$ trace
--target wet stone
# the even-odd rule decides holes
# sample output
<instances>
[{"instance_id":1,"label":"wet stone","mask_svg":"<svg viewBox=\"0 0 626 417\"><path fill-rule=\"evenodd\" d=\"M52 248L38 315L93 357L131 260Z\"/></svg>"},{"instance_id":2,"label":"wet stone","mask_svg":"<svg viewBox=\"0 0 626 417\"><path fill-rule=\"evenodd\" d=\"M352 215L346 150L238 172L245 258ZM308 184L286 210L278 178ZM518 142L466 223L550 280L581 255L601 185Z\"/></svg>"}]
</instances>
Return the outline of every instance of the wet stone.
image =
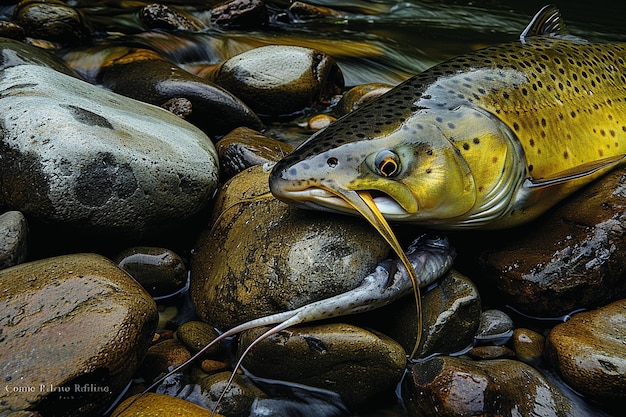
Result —
<instances>
[{"instance_id":1,"label":"wet stone","mask_svg":"<svg viewBox=\"0 0 626 417\"><path fill-rule=\"evenodd\" d=\"M300 20L304 20L328 17L339 17L344 16L344 13L338 11L330 8L316 5L309 4L305 2L295 1L291 3L288 10L290 15L294 18Z\"/></svg>"},{"instance_id":2,"label":"wet stone","mask_svg":"<svg viewBox=\"0 0 626 417\"><path fill-rule=\"evenodd\" d=\"M423 331L420 346L416 353L416 358L421 358L436 354L452 354L466 349L473 344L474 335L479 325L481 310L480 296L472 281L457 271L453 270L442 277L434 288L422 295ZM408 296L390 305L362 315L357 322L365 326L371 326L386 334L400 343L408 353L413 352L417 331L417 312L413 298Z\"/></svg>"},{"instance_id":3,"label":"wet stone","mask_svg":"<svg viewBox=\"0 0 626 417\"><path fill-rule=\"evenodd\" d=\"M545 343L545 337L542 335L532 330L524 328L518 328L514 330L511 342L512 347L515 352L517 359L534 366L542 362Z\"/></svg>"},{"instance_id":4,"label":"wet stone","mask_svg":"<svg viewBox=\"0 0 626 417\"><path fill-rule=\"evenodd\" d=\"M104 235L109 234L137 238L174 228L207 205L217 185L218 167L215 149L209 138L194 126L161 109L123 97L47 68L33 65L20 65L3 69L0 89L11 89L13 94L0 97L0 123L3 127L0 155L5 162L0 167L0 179L3 185L0 200L3 205L48 223L61 224ZM28 165L28 171L19 168Z\"/></svg>"},{"instance_id":5,"label":"wet stone","mask_svg":"<svg viewBox=\"0 0 626 417\"><path fill-rule=\"evenodd\" d=\"M138 48L115 47L96 47L82 52L83 54L90 53L96 56L108 54L109 58L103 64L97 76L98 82L116 93L158 106L171 106L171 99L186 99L191 105L191 110L184 108L185 120L195 125L211 136L221 136L238 127L245 126L255 129L262 129L263 125L255 114L238 98L229 92L209 81L181 69L165 58L150 50Z\"/></svg>"},{"instance_id":6,"label":"wet stone","mask_svg":"<svg viewBox=\"0 0 626 417\"><path fill-rule=\"evenodd\" d=\"M485 310L481 315L479 327L475 336L476 343L484 344L503 345L509 340L513 333L514 325L513 321L507 314L500 310L493 309L489 310Z\"/></svg>"},{"instance_id":7,"label":"wet stone","mask_svg":"<svg viewBox=\"0 0 626 417\"><path fill-rule=\"evenodd\" d=\"M326 54L309 48L280 45L270 45L249 50L233 57L223 63L219 70L213 74L213 81L234 94L242 100L259 115L272 117L292 115L320 102L324 101L341 92L344 85L343 75L334 60Z\"/></svg>"},{"instance_id":8,"label":"wet stone","mask_svg":"<svg viewBox=\"0 0 626 417\"><path fill-rule=\"evenodd\" d=\"M296 308L314 301L344 292L357 286L390 251L383 238L362 219L343 216L329 216L325 213L300 210L276 200L268 191L269 172L258 166L242 172L224 185L217 197L212 221L197 241L195 254L191 259L191 274L190 293L201 318L223 331L243 322L266 315Z\"/></svg>"},{"instance_id":9,"label":"wet stone","mask_svg":"<svg viewBox=\"0 0 626 417\"><path fill-rule=\"evenodd\" d=\"M16 7L14 11L14 20L24 28L27 36L35 38L39 38L63 44L72 45L83 44L90 40L92 31L91 25L81 11L70 6L60 1L49 0L37 2L20 2Z\"/></svg>"},{"instance_id":10,"label":"wet stone","mask_svg":"<svg viewBox=\"0 0 626 417\"><path fill-rule=\"evenodd\" d=\"M488 346L477 346L468 351L467 355L475 359L481 359L485 360L494 359L507 359L515 358L515 352L511 349L505 346L497 346L492 345Z\"/></svg>"},{"instance_id":11,"label":"wet stone","mask_svg":"<svg viewBox=\"0 0 626 417\"><path fill-rule=\"evenodd\" d=\"M180 256L171 250L157 247L138 246L126 249L115 257L114 260L120 267L128 273L144 287L153 297L162 297L173 293L181 289L187 283L187 271L184 262Z\"/></svg>"},{"instance_id":12,"label":"wet stone","mask_svg":"<svg viewBox=\"0 0 626 417\"><path fill-rule=\"evenodd\" d=\"M276 162L293 150L293 146L287 144L276 140L252 129L242 127L233 130L216 143L216 147L221 165L222 174L221 178L224 180L228 179L247 168L268 163Z\"/></svg>"},{"instance_id":13,"label":"wet stone","mask_svg":"<svg viewBox=\"0 0 626 417\"><path fill-rule=\"evenodd\" d=\"M602 404L612 406L623 405L626 394L626 300L619 300L599 309L575 314L569 320L554 327L548 336L546 342L546 357L566 383L582 394Z\"/></svg>"},{"instance_id":14,"label":"wet stone","mask_svg":"<svg viewBox=\"0 0 626 417\"><path fill-rule=\"evenodd\" d=\"M157 3L153 3L145 6L139 10L139 19L150 28L158 28L168 30L199 31L205 27L202 23L193 17L173 7L166 5Z\"/></svg>"},{"instance_id":15,"label":"wet stone","mask_svg":"<svg viewBox=\"0 0 626 417\"><path fill-rule=\"evenodd\" d=\"M110 260L96 254L77 254L44 259L19 265L0 271L0 304L4 307L0 320L0 352L11 352L0 356L3 383L19 388L37 387L31 391L17 393L3 389L0 393L0 415L10 410L39 410L45 415L100 416L127 384L140 364L154 333L157 319L156 306L148 293ZM81 390L87 384L94 389Z\"/></svg>"},{"instance_id":16,"label":"wet stone","mask_svg":"<svg viewBox=\"0 0 626 417\"><path fill-rule=\"evenodd\" d=\"M330 390L339 394L348 406L359 408L372 403L380 403L381 399L390 396L402 376L406 362L406 353L399 344L386 336L351 325L339 323L294 328L281 332L262 341L253 348L244 359L243 366L255 376L293 382ZM269 329L259 328L244 332L241 336L238 347L239 356L252 341Z\"/></svg>"},{"instance_id":17,"label":"wet stone","mask_svg":"<svg viewBox=\"0 0 626 417\"><path fill-rule=\"evenodd\" d=\"M441 356L411 366L409 375L404 379L402 389L405 403L410 415L448 417L484 415L495 416L528 416L535 415L544 417L561 416L574 416L577 411L571 401L553 384L533 368L519 361L503 359L476 361L461 358Z\"/></svg>"},{"instance_id":18,"label":"wet stone","mask_svg":"<svg viewBox=\"0 0 626 417\"><path fill-rule=\"evenodd\" d=\"M268 12L264 1L260 0L226 0L215 6L211 10L211 23L221 26L244 28L257 28L268 23Z\"/></svg>"},{"instance_id":19,"label":"wet stone","mask_svg":"<svg viewBox=\"0 0 626 417\"><path fill-rule=\"evenodd\" d=\"M250 408L255 400L266 397L265 393L255 386L247 377L240 375L236 375L218 406L216 410L217 412L227 416L240 417L245 417L249 415ZM209 410L213 410L217 404L217 401L227 387L227 382L231 376L231 372L222 372L207 376L195 381L199 386L201 393L196 400Z\"/></svg>"},{"instance_id":20,"label":"wet stone","mask_svg":"<svg viewBox=\"0 0 626 417\"><path fill-rule=\"evenodd\" d=\"M353 111L374 100L390 90L393 86L388 84L380 83L371 83L367 84L363 84L353 87L345 93L344 93L334 110L338 116L342 116Z\"/></svg>"},{"instance_id":21,"label":"wet stone","mask_svg":"<svg viewBox=\"0 0 626 417\"><path fill-rule=\"evenodd\" d=\"M219 414L212 413L211 410L201 407L191 402L168 395L149 392L139 397L138 395L130 397L120 404L113 412L111 417L157 417L161 416L184 417L224 417Z\"/></svg>"},{"instance_id":22,"label":"wet stone","mask_svg":"<svg viewBox=\"0 0 626 417\"><path fill-rule=\"evenodd\" d=\"M476 268L476 263L489 282L490 292L497 288L499 298L506 297L507 303L523 313L534 317L559 317L581 308L592 308L626 296L626 283L621 272L626 268L626 235L623 230L626 218L626 170L618 169L589 185L537 220L524 227L500 233L480 234L481 242L485 242L477 255L476 234L468 233L465 242L457 241L455 245L459 254L456 262L468 264L470 268Z\"/></svg>"},{"instance_id":23,"label":"wet stone","mask_svg":"<svg viewBox=\"0 0 626 417\"><path fill-rule=\"evenodd\" d=\"M308 127L311 131L317 131L323 129L327 127L336 120L336 118L327 114L319 114L310 118L307 123Z\"/></svg>"},{"instance_id":24,"label":"wet stone","mask_svg":"<svg viewBox=\"0 0 626 417\"><path fill-rule=\"evenodd\" d=\"M38 65L52 69L70 76L77 77L76 73L62 60L56 56L42 49L14 40L0 38L0 70L20 65L29 64Z\"/></svg>"},{"instance_id":25,"label":"wet stone","mask_svg":"<svg viewBox=\"0 0 626 417\"><path fill-rule=\"evenodd\" d=\"M191 351L194 353L202 349L216 338L219 335L213 327L203 322L197 321L188 321L177 328L176 333L177 339ZM215 357L222 356L224 352L223 344L220 343L207 350L203 357Z\"/></svg>"},{"instance_id":26,"label":"wet stone","mask_svg":"<svg viewBox=\"0 0 626 417\"><path fill-rule=\"evenodd\" d=\"M168 372L171 366L182 364L191 357L191 353L176 339L168 339L157 343L149 348L139 371L146 381L152 382L158 377Z\"/></svg>"},{"instance_id":27,"label":"wet stone","mask_svg":"<svg viewBox=\"0 0 626 417\"><path fill-rule=\"evenodd\" d=\"M0 270L24 262L26 258L28 238L28 226L27 221L21 212L15 211L10 211L0 215Z\"/></svg>"},{"instance_id":28,"label":"wet stone","mask_svg":"<svg viewBox=\"0 0 626 417\"><path fill-rule=\"evenodd\" d=\"M0 37L4 38L8 38L18 40L22 40L25 36L25 32L23 27L14 22L0 21Z\"/></svg>"}]
</instances>

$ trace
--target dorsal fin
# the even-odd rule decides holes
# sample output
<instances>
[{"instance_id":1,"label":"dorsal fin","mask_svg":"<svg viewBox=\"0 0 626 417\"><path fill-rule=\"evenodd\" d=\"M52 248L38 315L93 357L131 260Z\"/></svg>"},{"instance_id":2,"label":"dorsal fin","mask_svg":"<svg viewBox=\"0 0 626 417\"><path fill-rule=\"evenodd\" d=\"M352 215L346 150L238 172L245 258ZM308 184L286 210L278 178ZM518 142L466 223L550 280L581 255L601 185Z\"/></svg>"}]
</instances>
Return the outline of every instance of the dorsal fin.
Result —
<instances>
[{"instance_id":1,"label":"dorsal fin","mask_svg":"<svg viewBox=\"0 0 626 417\"><path fill-rule=\"evenodd\" d=\"M523 42L530 37L551 35L554 36L566 36L569 34L559 10L553 5L546 5L535 15L529 24L520 35L520 40Z\"/></svg>"}]
</instances>

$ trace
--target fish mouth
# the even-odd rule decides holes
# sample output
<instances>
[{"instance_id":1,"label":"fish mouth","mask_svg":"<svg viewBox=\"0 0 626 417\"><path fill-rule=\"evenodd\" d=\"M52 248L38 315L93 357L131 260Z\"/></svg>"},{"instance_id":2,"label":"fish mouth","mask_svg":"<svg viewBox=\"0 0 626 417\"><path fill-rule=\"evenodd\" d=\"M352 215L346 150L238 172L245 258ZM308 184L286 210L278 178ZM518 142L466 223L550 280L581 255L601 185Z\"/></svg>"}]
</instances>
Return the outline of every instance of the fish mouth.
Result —
<instances>
[{"instance_id":1,"label":"fish mouth","mask_svg":"<svg viewBox=\"0 0 626 417\"><path fill-rule=\"evenodd\" d=\"M319 187L310 187L302 190L289 192L289 198L291 202L306 208L335 212L340 212L350 214L362 214L353 204L344 198L345 192L340 194L335 191L329 191L328 189ZM390 196L377 190L369 190L365 191L359 191L355 193L367 193L371 198L375 204L378 212L388 220L399 220L404 219L410 216L408 212Z\"/></svg>"}]
</instances>

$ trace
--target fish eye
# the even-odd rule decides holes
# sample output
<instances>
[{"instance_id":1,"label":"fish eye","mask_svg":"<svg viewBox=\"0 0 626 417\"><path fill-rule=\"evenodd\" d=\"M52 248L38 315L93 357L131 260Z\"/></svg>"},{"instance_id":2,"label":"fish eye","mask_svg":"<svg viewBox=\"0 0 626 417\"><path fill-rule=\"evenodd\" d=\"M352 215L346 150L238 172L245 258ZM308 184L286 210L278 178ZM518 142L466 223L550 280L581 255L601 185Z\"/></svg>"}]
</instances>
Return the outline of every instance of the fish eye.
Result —
<instances>
[{"instance_id":1,"label":"fish eye","mask_svg":"<svg viewBox=\"0 0 626 417\"><path fill-rule=\"evenodd\" d=\"M376 154L374 162L376 172L380 175L384 177L392 177L398 174L400 170L400 160L397 154L389 150L382 150Z\"/></svg>"},{"instance_id":2,"label":"fish eye","mask_svg":"<svg viewBox=\"0 0 626 417\"><path fill-rule=\"evenodd\" d=\"M334 168L338 163L338 159L335 157L331 157L326 160L328 167Z\"/></svg>"}]
</instances>

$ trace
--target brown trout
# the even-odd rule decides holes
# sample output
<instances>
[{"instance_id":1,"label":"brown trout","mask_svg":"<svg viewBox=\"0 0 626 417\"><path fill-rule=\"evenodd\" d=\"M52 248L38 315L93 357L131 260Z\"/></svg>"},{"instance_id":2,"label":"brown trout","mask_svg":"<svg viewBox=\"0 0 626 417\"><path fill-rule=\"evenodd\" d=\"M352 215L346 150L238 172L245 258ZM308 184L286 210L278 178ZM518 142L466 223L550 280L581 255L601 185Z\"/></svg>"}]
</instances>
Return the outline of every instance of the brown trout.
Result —
<instances>
[{"instance_id":1,"label":"brown trout","mask_svg":"<svg viewBox=\"0 0 626 417\"><path fill-rule=\"evenodd\" d=\"M399 85L375 101L347 115L311 137L273 167L270 179L271 192L280 200L305 207L364 215L377 228L382 228L377 213L390 221L409 222L443 229L512 227L534 219L571 193L623 162L626 151L626 44L591 43L569 35L557 9L547 5L535 16L518 41L485 48L437 65Z\"/></svg>"}]
</instances>

